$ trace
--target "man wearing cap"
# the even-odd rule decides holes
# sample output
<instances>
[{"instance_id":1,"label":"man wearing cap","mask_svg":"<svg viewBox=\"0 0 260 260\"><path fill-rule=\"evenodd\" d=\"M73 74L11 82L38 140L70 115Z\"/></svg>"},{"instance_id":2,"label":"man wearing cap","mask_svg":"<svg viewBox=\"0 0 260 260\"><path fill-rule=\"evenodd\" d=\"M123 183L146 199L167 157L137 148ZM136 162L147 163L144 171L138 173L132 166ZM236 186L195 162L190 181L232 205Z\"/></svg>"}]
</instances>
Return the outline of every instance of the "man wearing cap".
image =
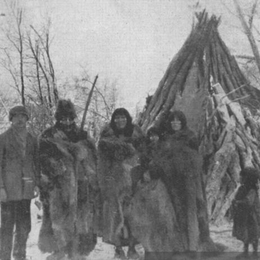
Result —
<instances>
[{"instance_id":1,"label":"man wearing cap","mask_svg":"<svg viewBox=\"0 0 260 260\"><path fill-rule=\"evenodd\" d=\"M39 176L37 154L37 140L27 131L26 124L29 119L29 115L28 112L24 106L14 106L9 113L9 118L11 125L8 130L0 135L0 191L1 213L1 260L10 260L12 249L14 260L26 260L26 244L31 228L31 218L30 207L31 199L37 195L38 190L37 186L39 182ZM15 233L13 231L15 226Z\"/></svg>"},{"instance_id":2,"label":"man wearing cap","mask_svg":"<svg viewBox=\"0 0 260 260\"><path fill-rule=\"evenodd\" d=\"M86 131L82 131L76 124L75 120L77 116L74 105L71 101L62 99L58 101L55 117L56 121L54 125L43 132L39 138L39 149L40 165L42 177L40 196L43 206L43 219L38 242L39 249L44 253L48 252L52 254L46 259L51 260L58 260L64 258L66 254L70 259L81 259L88 255L95 247L97 240L95 219L96 219L94 203L98 190L96 168L96 147Z\"/></svg>"}]
</instances>

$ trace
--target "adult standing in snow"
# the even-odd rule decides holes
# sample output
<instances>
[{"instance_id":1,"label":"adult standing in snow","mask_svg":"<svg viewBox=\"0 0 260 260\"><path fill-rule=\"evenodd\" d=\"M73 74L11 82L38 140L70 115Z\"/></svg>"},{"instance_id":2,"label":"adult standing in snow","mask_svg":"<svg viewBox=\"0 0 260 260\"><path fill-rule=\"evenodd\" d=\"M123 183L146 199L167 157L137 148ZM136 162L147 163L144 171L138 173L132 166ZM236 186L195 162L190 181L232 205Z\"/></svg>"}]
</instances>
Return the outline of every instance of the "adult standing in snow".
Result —
<instances>
[{"instance_id":1,"label":"adult standing in snow","mask_svg":"<svg viewBox=\"0 0 260 260\"><path fill-rule=\"evenodd\" d=\"M136 125L132 123L132 119L128 111L124 108L117 108L112 115L110 123L106 125L101 133L98 145L98 159L99 175L103 206L103 241L115 245L115 256L122 259L127 258L121 246L129 246L128 255L129 258L135 258L139 257L135 249L136 242L131 233L128 222L124 215L126 209L132 195L132 190L131 169L139 163L138 151L141 146L144 137L140 128Z\"/></svg>"},{"instance_id":2,"label":"adult standing in snow","mask_svg":"<svg viewBox=\"0 0 260 260\"><path fill-rule=\"evenodd\" d=\"M31 199L35 197L38 191L39 177L37 154L37 140L27 131L26 124L29 119L29 115L27 109L23 106L14 106L9 113L9 120L11 121L11 125L9 129L0 135L0 190L1 212L1 260L10 260L12 249L14 260L26 260L26 244L31 228L31 214L30 209ZM15 233L13 231L15 226Z\"/></svg>"},{"instance_id":3,"label":"adult standing in snow","mask_svg":"<svg viewBox=\"0 0 260 260\"><path fill-rule=\"evenodd\" d=\"M38 245L41 251L46 252L52 252L48 259L61 259L66 255L73 260L88 255L95 247L97 240L97 225L96 221L97 217L96 205L98 194L98 189L96 171L96 150L93 141L89 136L87 132L79 129L75 123L76 113L73 103L69 100L59 100L55 116L56 122L54 126L49 128L42 133L39 139L39 153L42 176L40 197L43 203L43 222L40 232Z\"/></svg>"},{"instance_id":4,"label":"adult standing in snow","mask_svg":"<svg viewBox=\"0 0 260 260\"><path fill-rule=\"evenodd\" d=\"M203 188L202 173L202 157L198 151L198 140L193 131L189 129L185 115L182 111L176 110L168 115L166 122L166 131L156 159L154 156L154 163L159 165L162 168L164 175L165 184L170 195L176 214L176 220L181 234L180 241L182 242L184 251L194 251L198 250L202 247L203 243L207 244L209 242L209 231L207 223L207 216L205 192Z\"/></svg>"},{"instance_id":5,"label":"adult standing in snow","mask_svg":"<svg viewBox=\"0 0 260 260\"><path fill-rule=\"evenodd\" d=\"M161 123L157 130L152 132L156 134L156 138L152 137L151 141L155 140L155 143L148 144L148 159L147 168L151 181L140 185L133 197L131 205L130 215L131 219L130 224L134 227L138 225L137 221L141 224L136 228L132 228L133 234L145 247L145 251L149 253L158 252L182 252L203 250L207 247L216 249L209 235L208 220L205 193L202 181L202 157L198 152L198 141L194 133L188 128L186 118L182 111L174 111L169 114L165 122Z\"/></svg>"}]
</instances>

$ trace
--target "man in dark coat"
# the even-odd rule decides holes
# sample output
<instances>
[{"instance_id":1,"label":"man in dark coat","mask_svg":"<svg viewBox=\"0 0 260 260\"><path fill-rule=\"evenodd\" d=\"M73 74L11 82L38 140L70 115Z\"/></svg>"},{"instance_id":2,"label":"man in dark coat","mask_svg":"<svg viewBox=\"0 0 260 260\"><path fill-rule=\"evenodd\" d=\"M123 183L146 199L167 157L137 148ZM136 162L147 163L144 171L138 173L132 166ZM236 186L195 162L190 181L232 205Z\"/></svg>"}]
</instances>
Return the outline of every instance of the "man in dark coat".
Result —
<instances>
[{"instance_id":1,"label":"man in dark coat","mask_svg":"<svg viewBox=\"0 0 260 260\"><path fill-rule=\"evenodd\" d=\"M54 126L47 129L41 134L39 141L39 152L42 177L40 198L43 203L43 222L40 232L38 244L41 251L54 253L47 258L50 259L60 260L66 255L73 260L88 255L95 247L97 240L96 229L97 231L97 217L96 204L98 196L98 188L96 174L96 152L94 143L88 135L86 131L81 131L77 126L75 122L76 114L73 103L69 100L60 100L58 104L55 116L56 122Z\"/></svg>"},{"instance_id":2,"label":"man in dark coat","mask_svg":"<svg viewBox=\"0 0 260 260\"><path fill-rule=\"evenodd\" d=\"M13 248L13 256L15 260L26 260L26 244L31 228L31 219L30 206L31 200L37 193L37 186L39 183L39 174L37 165L37 140L26 130L26 123L29 118L29 114L24 106L16 106L9 111L9 119L11 122L11 127L6 131L0 135L0 190L1 212L1 260L11 260L11 252ZM13 233L14 227L15 225L15 233Z\"/></svg>"}]
</instances>

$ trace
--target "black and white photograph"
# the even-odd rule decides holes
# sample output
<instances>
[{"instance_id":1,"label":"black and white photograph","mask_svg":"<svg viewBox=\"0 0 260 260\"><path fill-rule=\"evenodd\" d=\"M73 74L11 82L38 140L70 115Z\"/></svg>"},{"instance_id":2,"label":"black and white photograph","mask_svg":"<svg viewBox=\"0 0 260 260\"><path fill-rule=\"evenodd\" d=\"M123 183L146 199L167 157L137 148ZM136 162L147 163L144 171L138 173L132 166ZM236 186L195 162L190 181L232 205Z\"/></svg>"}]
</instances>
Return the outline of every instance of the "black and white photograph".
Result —
<instances>
[{"instance_id":1,"label":"black and white photograph","mask_svg":"<svg viewBox=\"0 0 260 260\"><path fill-rule=\"evenodd\" d=\"M227 260L260 259L260 125L260 0L0 0L0 260Z\"/></svg>"}]
</instances>

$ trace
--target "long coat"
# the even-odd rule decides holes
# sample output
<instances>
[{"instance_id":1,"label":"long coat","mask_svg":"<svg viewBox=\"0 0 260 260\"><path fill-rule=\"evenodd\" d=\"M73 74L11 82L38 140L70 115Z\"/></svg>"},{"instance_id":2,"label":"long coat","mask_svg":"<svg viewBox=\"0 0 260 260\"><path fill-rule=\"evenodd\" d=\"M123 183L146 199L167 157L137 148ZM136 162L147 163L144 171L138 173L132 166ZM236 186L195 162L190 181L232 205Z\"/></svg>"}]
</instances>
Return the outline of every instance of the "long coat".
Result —
<instances>
[{"instance_id":1,"label":"long coat","mask_svg":"<svg viewBox=\"0 0 260 260\"><path fill-rule=\"evenodd\" d=\"M232 231L233 236L245 243L251 243L258 240L260 235L260 204L259 200L258 193L254 188L249 190L243 185L239 187L237 192L233 203L234 216L233 233ZM234 203L236 201L239 203Z\"/></svg>"},{"instance_id":2,"label":"long coat","mask_svg":"<svg viewBox=\"0 0 260 260\"><path fill-rule=\"evenodd\" d=\"M102 130L98 146L98 172L103 204L103 226L102 231L103 241L117 246L128 245L129 231L126 226L124 214L125 208L129 202L132 195L132 188L131 169L135 166L139 164L138 150L135 144L142 144L143 136L141 129L135 124L132 136L122 140L121 138L116 137L111 127L108 125Z\"/></svg>"},{"instance_id":3,"label":"long coat","mask_svg":"<svg viewBox=\"0 0 260 260\"><path fill-rule=\"evenodd\" d=\"M176 134L166 136L164 140L159 142L154 151L150 152L150 161L148 169L151 177L162 180L165 186L160 185L162 189L166 188L170 198L175 216L167 219L168 222L165 234L173 231L178 235L178 243L175 242L176 237L167 236L175 246L164 248L152 242L152 236L148 243L149 238L144 239L146 244L150 245L146 250L150 251L155 250L168 250L178 252L200 250L200 245L204 242L201 239L208 237L209 232L207 224L205 220L207 221L206 200L202 180L202 158L197 151L198 145L194 134L190 130L186 130ZM153 217L158 215L160 208L158 208L157 212L149 214L149 218L156 223ZM150 201L149 196L152 196L152 191L144 193L146 200ZM165 211L165 215L173 215L169 207ZM158 225L162 225L161 218L157 217ZM152 209L148 202L147 207L147 211ZM149 230L154 230L154 224ZM157 240L164 239L162 235L162 237ZM156 233L152 234L156 237ZM166 200L162 197L161 200ZM152 243L155 246L151 247ZM160 204L165 203L161 201ZM159 232L157 236L161 234ZM149 223L148 219L146 222Z\"/></svg>"},{"instance_id":4,"label":"long coat","mask_svg":"<svg viewBox=\"0 0 260 260\"><path fill-rule=\"evenodd\" d=\"M77 252L82 255L88 255L94 248L96 244L97 232L97 223L96 223L98 211L96 205L98 202L98 187L96 171L96 151L91 139L83 131L83 135L76 130L73 142L55 138L55 134L58 130L54 127L45 131L40 138L40 158L42 173L48 181L43 181L41 185L41 199L43 203L43 210L44 210L42 227L40 231L38 244L41 251L46 252L52 252L58 250L74 254ZM73 248L70 252L69 244L73 244Z\"/></svg>"},{"instance_id":5,"label":"long coat","mask_svg":"<svg viewBox=\"0 0 260 260\"><path fill-rule=\"evenodd\" d=\"M22 149L23 148L19 149L19 145L16 141L16 137L14 133L14 130L11 126L9 129L0 135L0 187L4 187L6 191L7 195L7 201L27 199L32 199L34 196L34 190L35 186L39 184L39 170L38 166L37 145L37 140L29 132L27 135L25 156L23 153Z\"/></svg>"}]
</instances>

